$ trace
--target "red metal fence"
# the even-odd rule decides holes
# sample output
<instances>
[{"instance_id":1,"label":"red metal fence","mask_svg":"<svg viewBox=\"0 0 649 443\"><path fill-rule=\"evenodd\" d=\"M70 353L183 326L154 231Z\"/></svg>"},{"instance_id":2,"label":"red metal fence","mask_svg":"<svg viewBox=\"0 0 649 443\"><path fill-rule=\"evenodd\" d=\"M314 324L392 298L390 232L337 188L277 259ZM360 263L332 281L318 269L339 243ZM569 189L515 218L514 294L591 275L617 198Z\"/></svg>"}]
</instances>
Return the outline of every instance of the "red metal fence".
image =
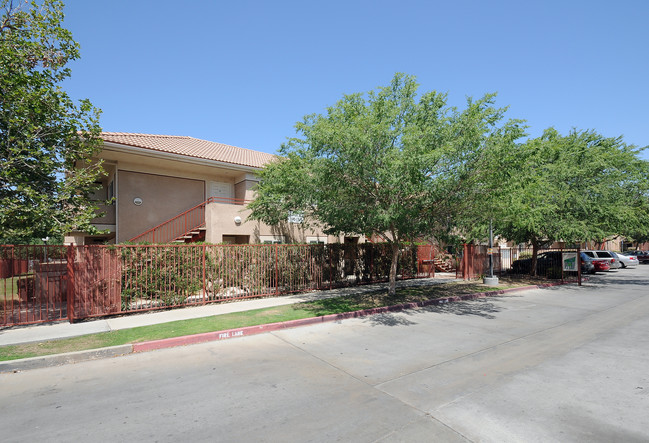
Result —
<instances>
[{"instance_id":1,"label":"red metal fence","mask_svg":"<svg viewBox=\"0 0 649 443\"><path fill-rule=\"evenodd\" d=\"M321 245L211 245L204 244L85 246L0 246L0 327L63 320L73 321L85 318L257 297L271 296L352 285L387 281L390 269L391 251L388 244L367 243L358 245L335 244ZM460 256L451 260L444 254L439 254L433 245L410 245L401 250L397 271L399 279L434 277L436 262L457 262L456 277L473 279L489 274L489 254L486 246L466 245ZM494 275L512 274L525 275L530 274L532 250L519 248L492 248ZM538 255L545 258L537 263L537 273L542 277L561 278L565 276L559 259L561 253L575 250L542 250Z\"/></svg>"},{"instance_id":2,"label":"red metal fence","mask_svg":"<svg viewBox=\"0 0 649 443\"><path fill-rule=\"evenodd\" d=\"M0 326L18 324L24 324L59 320L67 317L67 292L66 279L67 269L66 248L61 246L10 246L0 248L0 261L2 269L0 276Z\"/></svg>"},{"instance_id":3,"label":"red metal fence","mask_svg":"<svg viewBox=\"0 0 649 443\"><path fill-rule=\"evenodd\" d=\"M517 275L523 276L531 274L533 249L517 247L505 248L497 247L491 248L493 254L489 254L489 247L482 245L465 244L462 254L458 261L456 276L467 280L481 277L489 274L490 267L489 262L489 255L493 259L493 275ZM572 275L563 272L561 257L562 252L576 252L578 249L544 248L537 251L537 276L555 279L561 279Z\"/></svg>"},{"instance_id":4,"label":"red metal fence","mask_svg":"<svg viewBox=\"0 0 649 443\"><path fill-rule=\"evenodd\" d=\"M78 319L238 299L278 295L359 284L387 281L390 268L391 252L389 245L367 243L358 245L331 244L326 245L152 245L80 246L0 246L0 262L5 270L0 280L0 326ZM399 279L431 277L435 270L429 265L436 252L432 245L412 246L402 248L397 270Z\"/></svg>"}]
</instances>

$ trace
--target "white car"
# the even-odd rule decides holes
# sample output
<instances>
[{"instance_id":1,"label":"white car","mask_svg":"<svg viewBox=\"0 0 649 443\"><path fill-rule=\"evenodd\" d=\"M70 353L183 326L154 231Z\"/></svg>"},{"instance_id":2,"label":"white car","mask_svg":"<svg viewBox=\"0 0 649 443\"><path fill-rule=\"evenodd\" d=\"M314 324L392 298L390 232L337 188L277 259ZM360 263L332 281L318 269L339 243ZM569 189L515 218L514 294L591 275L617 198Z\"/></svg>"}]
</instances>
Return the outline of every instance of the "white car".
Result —
<instances>
[{"instance_id":1,"label":"white car","mask_svg":"<svg viewBox=\"0 0 649 443\"><path fill-rule=\"evenodd\" d=\"M600 250L587 250L582 252L593 259L598 260L603 260L609 262L610 268L613 269L618 269L622 267L622 265L619 259L613 255L614 253L610 251Z\"/></svg>"},{"instance_id":2,"label":"white car","mask_svg":"<svg viewBox=\"0 0 649 443\"><path fill-rule=\"evenodd\" d=\"M623 268L625 268L631 266L637 266L639 262L636 256L632 256L621 253L616 253L614 252L613 254L618 257L619 260Z\"/></svg>"}]
</instances>

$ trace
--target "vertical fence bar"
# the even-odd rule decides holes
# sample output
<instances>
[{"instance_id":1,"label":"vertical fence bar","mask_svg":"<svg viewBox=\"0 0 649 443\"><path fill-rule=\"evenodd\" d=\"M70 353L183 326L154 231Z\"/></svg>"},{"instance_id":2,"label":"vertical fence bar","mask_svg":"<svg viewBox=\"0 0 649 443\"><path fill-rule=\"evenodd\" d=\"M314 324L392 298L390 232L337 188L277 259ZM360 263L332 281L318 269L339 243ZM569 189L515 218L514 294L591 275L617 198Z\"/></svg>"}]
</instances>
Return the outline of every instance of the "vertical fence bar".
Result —
<instances>
[{"instance_id":1,"label":"vertical fence bar","mask_svg":"<svg viewBox=\"0 0 649 443\"><path fill-rule=\"evenodd\" d=\"M561 259L561 283L563 283L563 244L561 244L561 246L559 249L559 256Z\"/></svg>"},{"instance_id":2,"label":"vertical fence bar","mask_svg":"<svg viewBox=\"0 0 649 443\"><path fill-rule=\"evenodd\" d=\"M581 286L582 284L581 262L581 246L577 246L577 264L578 282L578 286Z\"/></svg>"},{"instance_id":3,"label":"vertical fence bar","mask_svg":"<svg viewBox=\"0 0 649 443\"><path fill-rule=\"evenodd\" d=\"M463 267L462 272L463 280L468 280L468 245L465 243L463 246L463 253L464 251L463 260Z\"/></svg>"},{"instance_id":4,"label":"vertical fence bar","mask_svg":"<svg viewBox=\"0 0 649 443\"><path fill-rule=\"evenodd\" d=\"M10 260L11 270L9 276L11 277L10 284L12 289L11 294L12 292L11 301L11 308L12 318L15 309L14 302L14 289L13 291L15 279L13 271L15 256L15 251L13 245L11 248L11 262ZM18 294L20 294L19 287L19 283L17 282L15 283L17 290ZM18 307L20 304L20 295L18 301Z\"/></svg>"},{"instance_id":5,"label":"vertical fence bar","mask_svg":"<svg viewBox=\"0 0 649 443\"><path fill-rule=\"evenodd\" d=\"M66 293L67 301L67 307L68 321L73 324L74 321L74 308L75 286L74 264L75 256L75 249L73 244L69 244L67 251L67 295Z\"/></svg>"},{"instance_id":6,"label":"vertical fence bar","mask_svg":"<svg viewBox=\"0 0 649 443\"><path fill-rule=\"evenodd\" d=\"M427 277L432 278L430 277L434 278L435 276L436 271L435 258L436 254L436 250L434 245L429 245L429 259L431 263L431 266L429 274Z\"/></svg>"},{"instance_id":7,"label":"vertical fence bar","mask_svg":"<svg viewBox=\"0 0 649 443\"><path fill-rule=\"evenodd\" d=\"M375 250L374 243L371 243L370 248L370 265L369 282L373 282L375 280L374 271L374 260Z\"/></svg>"},{"instance_id":8,"label":"vertical fence bar","mask_svg":"<svg viewBox=\"0 0 649 443\"><path fill-rule=\"evenodd\" d=\"M329 251L328 249L329 255L329 288L331 291L332 287L333 272L332 265L332 258L333 252L332 247L329 247Z\"/></svg>"},{"instance_id":9,"label":"vertical fence bar","mask_svg":"<svg viewBox=\"0 0 649 443\"><path fill-rule=\"evenodd\" d=\"M276 295L279 295L279 274L278 263L279 259L278 254L278 244L275 244L275 279L276 291Z\"/></svg>"},{"instance_id":10,"label":"vertical fence bar","mask_svg":"<svg viewBox=\"0 0 649 443\"><path fill-rule=\"evenodd\" d=\"M207 294L206 273L206 249L207 245L203 243L202 248L202 272L203 294L203 304L205 304L207 299Z\"/></svg>"}]
</instances>

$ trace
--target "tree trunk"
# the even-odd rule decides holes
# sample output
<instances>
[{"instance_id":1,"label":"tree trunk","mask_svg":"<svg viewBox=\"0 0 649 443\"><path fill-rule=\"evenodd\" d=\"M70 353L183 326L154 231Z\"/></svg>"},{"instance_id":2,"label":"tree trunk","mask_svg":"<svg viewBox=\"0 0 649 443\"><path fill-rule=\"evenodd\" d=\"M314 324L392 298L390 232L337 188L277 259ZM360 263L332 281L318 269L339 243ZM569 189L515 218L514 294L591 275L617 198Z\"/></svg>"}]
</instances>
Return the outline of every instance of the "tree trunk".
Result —
<instances>
[{"instance_id":1,"label":"tree trunk","mask_svg":"<svg viewBox=\"0 0 649 443\"><path fill-rule=\"evenodd\" d=\"M397 267L399 256L399 244L396 242L392 242L392 259L389 277L389 281L388 296L393 298L396 294L396 285Z\"/></svg>"},{"instance_id":2,"label":"tree trunk","mask_svg":"<svg viewBox=\"0 0 649 443\"><path fill-rule=\"evenodd\" d=\"M539 247L539 243L535 240L533 240L532 243L533 248L532 255L531 266L530 275L535 276L537 276L537 259Z\"/></svg>"}]
</instances>

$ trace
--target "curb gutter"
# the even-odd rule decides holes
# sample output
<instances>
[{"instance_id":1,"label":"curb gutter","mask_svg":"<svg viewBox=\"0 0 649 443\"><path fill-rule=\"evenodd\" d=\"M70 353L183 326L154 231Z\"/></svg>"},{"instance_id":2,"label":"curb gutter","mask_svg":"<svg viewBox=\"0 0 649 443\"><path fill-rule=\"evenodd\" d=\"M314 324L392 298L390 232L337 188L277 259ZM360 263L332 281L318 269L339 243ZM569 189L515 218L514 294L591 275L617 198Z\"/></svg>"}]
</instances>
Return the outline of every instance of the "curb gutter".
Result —
<instances>
[{"instance_id":1,"label":"curb gutter","mask_svg":"<svg viewBox=\"0 0 649 443\"><path fill-rule=\"evenodd\" d=\"M0 362L0 373L9 372L18 372L26 370L50 367L63 365L85 361L119 356L129 354L133 352L133 346L129 344L117 346L59 354L12 360Z\"/></svg>"},{"instance_id":2,"label":"curb gutter","mask_svg":"<svg viewBox=\"0 0 649 443\"><path fill-rule=\"evenodd\" d=\"M0 362L0 373L12 372L57 366L86 361L121 356L133 353L143 352L180 346L254 335L303 326L362 317L389 312L396 312L408 309L414 309L428 306L475 299L515 292L550 287L570 283L566 281L539 285L535 285L442 298L413 303L407 303L390 306L295 320L198 334L116 346L68 353L5 361Z\"/></svg>"}]
</instances>

